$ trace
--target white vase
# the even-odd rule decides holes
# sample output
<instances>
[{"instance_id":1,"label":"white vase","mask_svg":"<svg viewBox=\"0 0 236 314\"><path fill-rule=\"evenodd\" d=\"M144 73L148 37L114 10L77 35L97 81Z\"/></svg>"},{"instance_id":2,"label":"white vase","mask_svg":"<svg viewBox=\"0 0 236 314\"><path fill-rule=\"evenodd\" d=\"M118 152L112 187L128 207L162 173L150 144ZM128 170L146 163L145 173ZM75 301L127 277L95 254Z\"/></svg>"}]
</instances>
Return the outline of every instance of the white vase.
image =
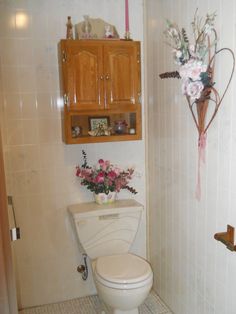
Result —
<instances>
[{"instance_id":1,"label":"white vase","mask_svg":"<svg viewBox=\"0 0 236 314\"><path fill-rule=\"evenodd\" d=\"M115 202L116 198L116 194L118 193L115 192L110 192L107 194L103 193L95 194L94 192L94 198L96 203L101 205L102 204L109 204Z\"/></svg>"}]
</instances>

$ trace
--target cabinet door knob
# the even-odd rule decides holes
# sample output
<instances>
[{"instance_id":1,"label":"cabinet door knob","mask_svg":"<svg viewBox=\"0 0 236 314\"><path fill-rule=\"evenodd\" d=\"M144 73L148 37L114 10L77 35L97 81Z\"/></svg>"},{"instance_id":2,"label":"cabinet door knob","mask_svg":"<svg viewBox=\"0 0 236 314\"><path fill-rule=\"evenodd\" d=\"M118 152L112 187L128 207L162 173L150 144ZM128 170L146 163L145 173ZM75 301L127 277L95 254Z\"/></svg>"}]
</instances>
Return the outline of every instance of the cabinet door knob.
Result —
<instances>
[{"instance_id":1,"label":"cabinet door knob","mask_svg":"<svg viewBox=\"0 0 236 314\"><path fill-rule=\"evenodd\" d=\"M109 80L110 78L109 74L106 74L105 78L107 79L105 80Z\"/></svg>"},{"instance_id":2,"label":"cabinet door knob","mask_svg":"<svg viewBox=\"0 0 236 314\"><path fill-rule=\"evenodd\" d=\"M100 80L103 80L104 78L102 74L100 77Z\"/></svg>"}]
</instances>

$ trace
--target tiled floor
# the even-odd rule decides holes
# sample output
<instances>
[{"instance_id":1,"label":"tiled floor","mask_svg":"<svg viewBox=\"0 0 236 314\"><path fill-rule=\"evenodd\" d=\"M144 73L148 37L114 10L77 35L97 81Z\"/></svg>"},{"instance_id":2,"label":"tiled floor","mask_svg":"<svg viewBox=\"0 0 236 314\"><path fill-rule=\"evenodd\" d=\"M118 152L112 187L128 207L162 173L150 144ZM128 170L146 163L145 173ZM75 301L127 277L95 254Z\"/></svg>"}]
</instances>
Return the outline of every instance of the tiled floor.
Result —
<instances>
[{"instance_id":1,"label":"tiled floor","mask_svg":"<svg viewBox=\"0 0 236 314\"><path fill-rule=\"evenodd\" d=\"M59 303L40 306L26 309L19 311L19 314L110 314L111 312L105 305L100 302L98 296L88 296L90 297L85 297L67 301ZM145 301L140 307L140 314L171 314L170 310L166 306L160 298L153 292L151 292Z\"/></svg>"}]
</instances>

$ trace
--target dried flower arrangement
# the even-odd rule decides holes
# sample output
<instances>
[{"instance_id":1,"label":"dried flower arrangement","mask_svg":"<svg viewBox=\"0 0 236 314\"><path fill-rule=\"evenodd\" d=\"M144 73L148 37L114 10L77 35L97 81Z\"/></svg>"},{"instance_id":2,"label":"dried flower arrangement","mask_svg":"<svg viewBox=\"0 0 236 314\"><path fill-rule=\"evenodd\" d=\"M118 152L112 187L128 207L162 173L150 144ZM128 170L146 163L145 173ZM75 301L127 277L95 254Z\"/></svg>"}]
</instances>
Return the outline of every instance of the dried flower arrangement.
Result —
<instances>
[{"instance_id":1,"label":"dried flower arrangement","mask_svg":"<svg viewBox=\"0 0 236 314\"><path fill-rule=\"evenodd\" d=\"M217 51L217 34L214 25L216 14L207 14L205 19L199 18L196 10L192 24L194 43L190 44L186 31L183 27L180 31L179 26L167 20L167 28L164 33L168 40L168 44L172 47L174 60L179 67L179 71L166 72L159 75L161 79L168 78L176 78L182 80L182 92L186 97L193 119L198 131L199 136L198 143L199 154L198 163L198 179L196 192L196 196L199 200L201 196L200 183L200 162L204 160L204 153L206 142L206 132L214 119L231 82L235 66L235 59L233 51L228 48L223 48ZM214 75L216 56L224 52L228 52L232 58L232 69L225 89L221 97L215 88ZM210 118L206 121L207 112L210 101L214 103L214 109Z\"/></svg>"}]
</instances>

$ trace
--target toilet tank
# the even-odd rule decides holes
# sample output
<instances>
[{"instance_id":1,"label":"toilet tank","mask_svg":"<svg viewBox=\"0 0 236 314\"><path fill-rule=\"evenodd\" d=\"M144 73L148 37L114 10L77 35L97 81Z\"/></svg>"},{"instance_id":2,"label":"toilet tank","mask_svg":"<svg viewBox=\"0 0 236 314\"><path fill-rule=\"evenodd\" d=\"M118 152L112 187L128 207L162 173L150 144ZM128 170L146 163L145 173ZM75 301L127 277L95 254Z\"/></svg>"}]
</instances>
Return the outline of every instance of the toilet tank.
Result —
<instances>
[{"instance_id":1,"label":"toilet tank","mask_svg":"<svg viewBox=\"0 0 236 314\"><path fill-rule=\"evenodd\" d=\"M95 259L102 256L127 253L129 250L136 236L140 221L143 209L143 205L134 200L130 199L131 200L117 200L115 203L106 205L99 205L93 202L76 204L68 207L68 210L72 217L80 244L84 250L91 259Z\"/></svg>"}]
</instances>

